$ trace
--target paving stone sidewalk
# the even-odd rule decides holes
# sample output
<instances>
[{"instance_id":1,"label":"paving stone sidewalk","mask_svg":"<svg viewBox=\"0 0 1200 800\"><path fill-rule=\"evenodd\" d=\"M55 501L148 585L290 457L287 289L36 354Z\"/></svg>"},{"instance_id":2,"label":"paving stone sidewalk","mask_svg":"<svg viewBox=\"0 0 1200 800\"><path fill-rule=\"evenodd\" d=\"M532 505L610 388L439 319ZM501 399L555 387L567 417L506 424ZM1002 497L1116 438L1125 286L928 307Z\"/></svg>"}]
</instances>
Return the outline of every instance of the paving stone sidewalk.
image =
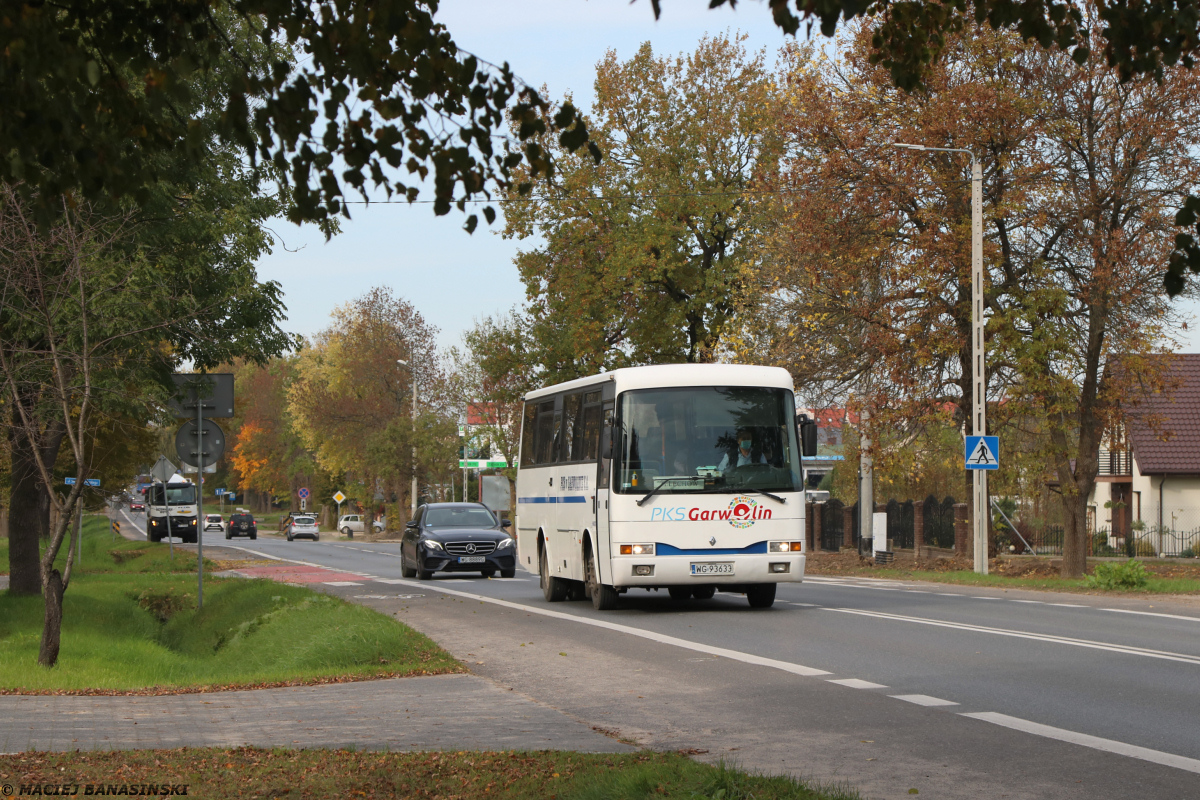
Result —
<instances>
[{"instance_id":1,"label":"paving stone sidewalk","mask_svg":"<svg viewBox=\"0 0 1200 800\"><path fill-rule=\"evenodd\" d=\"M396 750L530 750L559 749L586 752L631 752L637 749L601 734L578 721L515 692L505 690L478 676L461 674L381 680L320 686L164 696L0 696L0 752L177 748L186 746L347 747Z\"/></svg>"}]
</instances>

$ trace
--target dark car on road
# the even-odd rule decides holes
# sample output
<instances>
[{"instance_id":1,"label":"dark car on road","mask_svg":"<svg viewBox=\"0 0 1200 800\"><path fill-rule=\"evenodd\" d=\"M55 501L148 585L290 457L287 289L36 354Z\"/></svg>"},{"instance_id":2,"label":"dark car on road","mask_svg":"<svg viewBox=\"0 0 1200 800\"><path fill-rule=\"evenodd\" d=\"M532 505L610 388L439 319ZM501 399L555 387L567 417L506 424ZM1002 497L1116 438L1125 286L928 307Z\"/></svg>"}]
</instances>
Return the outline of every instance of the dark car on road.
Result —
<instances>
[{"instance_id":1,"label":"dark car on road","mask_svg":"<svg viewBox=\"0 0 1200 800\"><path fill-rule=\"evenodd\" d=\"M251 539L257 539L257 525L251 513L236 513L231 515L227 524L225 532L225 538L230 539L234 536L247 536Z\"/></svg>"},{"instance_id":2,"label":"dark car on road","mask_svg":"<svg viewBox=\"0 0 1200 800\"><path fill-rule=\"evenodd\" d=\"M507 530L512 523L508 520L501 520L485 505L477 503L432 503L419 507L415 518L406 524L402 540L401 568L403 576L428 580L437 572L479 572L485 577L492 577L499 573L501 577L510 578L515 575L516 557L515 541Z\"/></svg>"}]
</instances>

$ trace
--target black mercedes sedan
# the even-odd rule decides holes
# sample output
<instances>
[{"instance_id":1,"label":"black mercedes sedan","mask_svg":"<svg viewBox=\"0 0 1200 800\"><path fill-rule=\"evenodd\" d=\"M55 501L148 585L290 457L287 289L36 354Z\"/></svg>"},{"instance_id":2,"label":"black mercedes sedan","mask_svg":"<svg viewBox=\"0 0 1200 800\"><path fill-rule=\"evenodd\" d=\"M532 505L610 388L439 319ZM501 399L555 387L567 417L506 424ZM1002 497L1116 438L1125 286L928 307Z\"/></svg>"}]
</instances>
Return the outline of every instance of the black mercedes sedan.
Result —
<instances>
[{"instance_id":1,"label":"black mercedes sedan","mask_svg":"<svg viewBox=\"0 0 1200 800\"><path fill-rule=\"evenodd\" d=\"M502 520L482 503L432 503L419 507L415 518L406 524L402 540L402 575L427 580L436 572L479 572L485 577L493 577L498 571L501 577L510 578L515 576L516 554L515 541L507 530L512 523L508 520Z\"/></svg>"}]
</instances>

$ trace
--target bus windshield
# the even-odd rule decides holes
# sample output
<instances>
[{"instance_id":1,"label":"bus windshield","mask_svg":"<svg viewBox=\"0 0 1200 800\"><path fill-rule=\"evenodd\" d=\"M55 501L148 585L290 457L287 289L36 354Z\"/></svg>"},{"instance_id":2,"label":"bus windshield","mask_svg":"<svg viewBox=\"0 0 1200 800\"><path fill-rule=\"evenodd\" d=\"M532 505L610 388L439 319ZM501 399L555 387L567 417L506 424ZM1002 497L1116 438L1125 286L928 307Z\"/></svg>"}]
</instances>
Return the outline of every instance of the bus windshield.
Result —
<instances>
[{"instance_id":1,"label":"bus windshield","mask_svg":"<svg viewBox=\"0 0 1200 800\"><path fill-rule=\"evenodd\" d=\"M717 492L756 489L763 491L800 491L801 477L792 392L782 389L751 387L690 387L628 391L619 397L618 423L620 434L615 484L618 492L629 494Z\"/></svg>"},{"instance_id":2,"label":"bus windshield","mask_svg":"<svg viewBox=\"0 0 1200 800\"><path fill-rule=\"evenodd\" d=\"M193 484L168 484L167 489L167 505L188 505L196 503L195 488ZM157 484L152 486L148 494L151 498L146 502L159 506L164 505L161 485Z\"/></svg>"}]
</instances>

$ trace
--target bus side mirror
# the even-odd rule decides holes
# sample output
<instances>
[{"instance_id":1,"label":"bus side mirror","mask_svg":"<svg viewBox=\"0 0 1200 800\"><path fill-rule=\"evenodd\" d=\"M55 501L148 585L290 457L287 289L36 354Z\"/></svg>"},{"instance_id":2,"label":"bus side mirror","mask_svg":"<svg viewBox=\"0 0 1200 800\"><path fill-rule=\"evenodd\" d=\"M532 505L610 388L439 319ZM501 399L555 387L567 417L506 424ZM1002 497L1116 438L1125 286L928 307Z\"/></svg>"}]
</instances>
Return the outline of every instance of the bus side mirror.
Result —
<instances>
[{"instance_id":1,"label":"bus side mirror","mask_svg":"<svg viewBox=\"0 0 1200 800\"><path fill-rule=\"evenodd\" d=\"M612 429L610 425L602 428L600 436L600 445L599 450L601 458L612 459Z\"/></svg>"},{"instance_id":2,"label":"bus side mirror","mask_svg":"<svg viewBox=\"0 0 1200 800\"><path fill-rule=\"evenodd\" d=\"M801 444L801 449L803 457L812 457L817 455L817 426L814 420L809 419L806 414L800 414L797 419Z\"/></svg>"}]
</instances>

